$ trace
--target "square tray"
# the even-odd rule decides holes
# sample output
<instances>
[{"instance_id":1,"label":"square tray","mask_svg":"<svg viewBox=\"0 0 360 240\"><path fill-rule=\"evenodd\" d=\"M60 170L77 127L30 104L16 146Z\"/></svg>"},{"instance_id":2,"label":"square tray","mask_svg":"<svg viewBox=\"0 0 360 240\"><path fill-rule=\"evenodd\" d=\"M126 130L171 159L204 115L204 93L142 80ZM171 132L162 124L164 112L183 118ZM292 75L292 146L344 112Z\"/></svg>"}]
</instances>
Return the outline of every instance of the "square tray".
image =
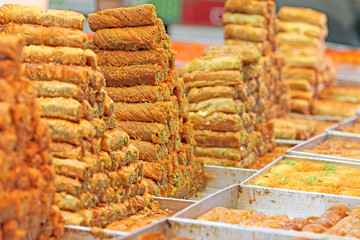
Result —
<instances>
[{"instance_id":1,"label":"square tray","mask_svg":"<svg viewBox=\"0 0 360 240\"><path fill-rule=\"evenodd\" d=\"M342 157L333 156L329 155L304 152L306 150L310 150L320 143L321 143L329 139L339 139L343 140L359 142L359 147L360 145L360 138L355 136L351 136L345 133L338 132L334 133L333 131L325 133L324 133L310 139L301 144L298 145L288 150L287 153L289 155L301 156L306 157L323 159L328 160L334 160L347 162L354 163L360 163L360 159L357 159Z\"/></svg>"}]
</instances>

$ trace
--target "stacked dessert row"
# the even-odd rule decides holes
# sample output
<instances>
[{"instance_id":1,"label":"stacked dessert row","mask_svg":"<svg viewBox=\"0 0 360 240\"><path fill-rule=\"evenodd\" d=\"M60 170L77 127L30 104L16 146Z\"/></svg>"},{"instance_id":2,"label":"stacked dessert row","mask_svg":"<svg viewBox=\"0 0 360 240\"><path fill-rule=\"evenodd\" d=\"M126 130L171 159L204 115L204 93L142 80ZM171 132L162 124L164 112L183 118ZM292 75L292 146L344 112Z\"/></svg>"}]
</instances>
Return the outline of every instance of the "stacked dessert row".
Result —
<instances>
[{"instance_id":1,"label":"stacked dessert row","mask_svg":"<svg viewBox=\"0 0 360 240\"><path fill-rule=\"evenodd\" d=\"M85 17L81 14L67 11L43 10L39 8L16 5L4 5L0 10L2 16L1 20L4 25L2 32L21 36L26 44L22 58L22 73L34 82L38 93L38 100L41 110L41 121L49 126L52 142L50 146L54 158L53 163L56 173L54 184L57 192L56 196L59 201L58 205L67 224L94 226L103 226L115 220L119 220L142 209L151 205L152 197L146 193L146 183L142 181L143 164L138 161L139 154L136 148L129 143L129 136L120 130L116 129L116 121L113 116L114 104L105 91L105 80L102 74L97 70L97 58L94 52L90 50L84 50L87 42L87 35L81 31L84 27Z\"/></svg>"},{"instance_id":2,"label":"stacked dessert row","mask_svg":"<svg viewBox=\"0 0 360 240\"><path fill-rule=\"evenodd\" d=\"M203 185L203 173L202 162L193 157L194 145L193 129L188 120L188 114L185 108L184 85L183 81L179 79L175 70L175 54L170 47L170 41L161 19L157 18L154 5L147 4L134 8L123 8L106 10L89 15L89 23L91 30L95 32L94 41L89 45L97 54L100 68L106 79L106 90L115 103L115 117L118 122L118 129L125 131L129 134L131 143L139 150L139 163L143 164L144 178L150 193L158 196L185 197L190 195Z\"/></svg>"},{"instance_id":3,"label":"stacked dessert row","mask_svg":"<svg viewBox=\"0 0 360 240\"><path fill-rule=\"evenodd\" d=\"M210 47L204 51L204 57L196 59L187 67L187 73L183 77L187 87L188 91L187 95L190 120L194 126L197 145L195 153L197 157L201 157L206 164L215 165L239 167L247 167L252 164L259 154L265 154L268 148L272 148L272 145L268 146L261 133L264 121L265 103L258 99L260 95L268 93L264 85L259 90L258 81L261 74L261 66L258 62L260 57L259 51L254 47L226 46L220 47ZM273 131L270 129L265 129L269 132Z\"/></svg>"},{"instance_id":4,"label":"stacked dessert row","mask_svg":"<svg viewBox=\"0 0 360 240\"><path fill-rule=\"evenodd\" d=\"M331 60L325 57L325 52L326 48L325 39L328 33L327 24L327 18L325 14L310 9L289 7L282 7L278 12L279 20L277 26L278 33L277 38L281 51L284 55L286 66L284 69L283 76L286 82L289 84L291 96L291 111L306 114L311 113L312 100L317 98L324 87L331 85L336 81L334 69Z\"/></svg>"},{"instance_id":5,"label":"stacked dessert row","mask_svg":"<svg viewBox=\"0 0 360 240\"><path fill-rule=\"evenodd\" d=\"M0 187L1 191L0 218L0 239L59 239L63 231L63 223L60 219L59 209L55 205L54 199L55 191L53 182L55 177L54 169L52 165L52 158L49 152L49 136L48 127L40 121L40 114L41 110L36 100L36 90L29 80L21 76L21 57L23 45L23 41L19 38L11 36L0 36L0 157L1 161Z\"/></svg>"},{"instance_id":6,"label":"stacked dessert row","mask_svg":"<svg viewBox=\"0 0 360 240\"><path fill-rule=\"evenodd\" d=\"M266 119L270 119L278 117L284 117L289 111L289 96L287 84L281 79L283 63L283 58L277 50L276 33L275 29L277 16L275 11L276 9L275 2L271 0L267 1L243 0L227 0L225 4L225 12L223 17L225 45L254 46L259 49L261 56L260 62L262 70L260 77L257 81L259 86L266 86L268 93L260 98L266 103Z\"/></svg>"}]
</instances>

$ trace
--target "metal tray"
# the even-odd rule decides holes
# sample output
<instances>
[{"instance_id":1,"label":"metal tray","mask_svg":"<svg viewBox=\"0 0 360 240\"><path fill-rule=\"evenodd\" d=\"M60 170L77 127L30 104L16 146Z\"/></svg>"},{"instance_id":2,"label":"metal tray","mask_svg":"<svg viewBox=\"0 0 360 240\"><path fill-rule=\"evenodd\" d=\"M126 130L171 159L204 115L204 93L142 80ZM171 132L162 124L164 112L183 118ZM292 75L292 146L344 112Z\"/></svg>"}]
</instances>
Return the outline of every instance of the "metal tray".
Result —
<instances>
[{"instance_id":1,"label":"metal tray","mask_svg":"<svg viewBox=\"0 0 360 240\"><path fill-rule=\"evenodd\" d=\"M123 233L125 232L107 230L103 229L86 227L80 226L70 225L66 225L65 228L64 234L61 239L66 240L82 240L109 239L122 239L123 237L128 235L128 233Z\"/></svg>"},{"instance_id":2,"label":"metal tray","mask_svg":"<svg viewBox=\"0 0 360 240\"><path fill-rule=\"evenodd\" d=\"M260 234L257 239L275 239L275 233L279 239L289 239L292 237L305 237L313 239L338 239L338 237L332 237L322 234L316 234L264 228L239 226L230 224L195 220L194 219L215 207L220 206L239 209L253 209L268 214L284 214L290 217L304 217L319 216L325 212L331 206L337 204L343 204L351 209L360 204L360 198L339 196L340 195L333 195L296 191L288 191L284 190L241 185L233 185L183 210L169 219L171 220L182 221L187 223L208 226L210 230L214 227L218 227L221 232L228 233L237 228L239 233L243 232L245 234L249 231L259 232L268 234L268 238L263 238ZM217 235L223 239L232 239L227 235ZM215 238L198 238L201 239L217 239ZM243 239L256 239L251 237Z\"/></svg>"},{"instance_id":3,"label":"metal tray","mask_svg":"<svg viewBox=\"0 0 360 240\"><path fill-rule=\"evenodd\" d=\"M301 156L306 157L319 158L327 160L334 160L347 162L354 163L360 163L360 159L354 159L350 158L333 156L329 155L320 154L304 152L304 150L308 150L312 149L317 145L322 142L326 141L326 140L335 138L344 140L349 141L354 141L359 142L359 146L360 144L360 138L358 137L350 136L349 134L345 133L338 132L336 133L332 132L328 132L319 135L308 140L303 143L296 146L288 150L287 153L289 155Z\"/></svg>"},{"instance_id":4,"label":"metal tray","mask_svg":"<svg viewBox=\"0 0 360 240\"><path fill-rule=\"evenodd\" d=\"M307 119L312 119L320 121L341 121L345 119L345 117L326 116L316 115L307 115L294 113L290 113L289 112L288 117L296 118Z\"/></svg>"},{"instance_id":5,"label":"metal tray","mask_svg":"<svg viewBox=\"0 0 360 240\"><path fill-rule=\"evenodd\" d=\"M257 170L238 168L213 166L209 165L205 165L204 168L206 173L217 176L214 179L207 184L207 188L220 189L230 186L234 184L243 182L245 180L253 175L258 172Z\"/></svg>"},{"instance_id":6,"label":"metal tray","mask_svg":"<svg viewBox=\"0 0 360 240\"><path fill-rule=\"evenodd\" d=\"M342 120L345 118L337 117L326 116L308 115L298 114L294 113L290 113L288 116L292 118L307 119L312 119L317 121L326 122L337 122ZM280 139L275 139L276 143L279 144L286 144L292 146L294 146L302 143L306 141L307 140L298 140ZM334 125L330 127L325 129L325 131L326 131L333 128L335 125L334 123Z\"/></svg>"},{"instance_id":7,"label":"metal tray","mask_svg":"<svg viewBox=\"0 0 360 240\"><path fill-rule=\"evenodd\" d=\"M325 132L330 134L342 136L347 136L360 138L360 134L352 133L340 130L340 126L342 126L346 127L350 126L355 123L359 116L355 116L348 118L333 126L327 129Z\"/></svg>"},{"instance_id":8,"label":"metal tray","mask_svg":"<svg viewBox=\"0 0 360 240\"><path fill-rule=\"evenodd\" d=\"M286 145L291 147L295 146L304 142L304 140L298 140L282 139L275 139L276 144L279 145Z\"/></svg>"},{"instance_id":9,"label":"metal tray","mask_svg":"<svg viewBox=\"0 0 360 240\"><path fill-rule=\"evenodd\" d=\"M183 237L198 240L227 240L231 239L244 240L289 240L298 238L299 236L303 237L307 237L307 239L326 239L331 240L340 239L335 237L324 235L300 233L291 231L280 231L271 229L259 228L252 228L220 223L199 221L188 219L173 218L163 222L159 223L155 226L145 229L140 232L135 233L123 238L123 240L136 240L142 234L150 232L161 232L169 239L176 237ZM346 240L351 238L340 238Z\"/></svg>"},{"instance_id":10,"label":"metal tray","mask_svg":"<svg viewBox=\"0 0 360 240\"><path fill-rule=\"evenodd\" d=\"M251 185L258 177L267 173L282 160L289 160L297 162L298 161L308 161L318 163L329 163L333 165L338 166L360 169L360 165L358 161L358 163L354 163L342 161L326 159L321 158L307 157L286 155L278 159L264 168L260 171L248 179L241 183L241 186L251 188L255 190L261 189L265 192L262 196L263 197L267 196L268 191L272 191L278 193L279 198L281 194L281 199L285 196L289 194L295 194L299 193L308 195L311 194L319 198L330 199L331 204L336 204L333 202L337 199L342 199L348 201L355 201L360 206L360 197L354 197L342 195L329 194L313 192L275 188L256 186ZM319 199L320 203L317 205L317 209L322 209L322 204L326 203L321 201L323 199ZM286 209L285 205L281 205L280 207ZM300 203L300 205L302 201L304 203L307 201L303 199ZM296 209L297 212L302 212L298 209ZM253 199L256 203L258 200ZM260 196L262 194L255 194ZM290 205L296 203L290 203ZM179 214L186 209L178 213ZM316 202L314 199L312 201Z\"/></svg>"},{"instance_id":11,"label":"metal tray","mask_svg":"<svg viewBox=\"0 0 360 240\"><path fill-rule=\"evenodd\" d=\"M126 236L131 234L129 232L125 232L95 228L85 227L81 226L67 225L65 228L65 232L63 238L64 239L90 240L101 239L116 239L120 237ZM155 200L159 202L161 209L167 209L175 211L180 211L189 206L197 202L196 201L179 199L175 199L156 197ZM148 226L152 226L157 223L153 223ZM164 219L159 221L164 221Z\"/></svg>"},{"instance_id":12,"label":"metal tray","mask_svg":"<svg viewBox=\"0 0 360 240\"><path fill-rule=\"evenodd\" d=\"M204 167L206 173L215 177L209 182L208 182L204 191L200 192L193 197L192 200L198 201L204 198L209 195L218 191L234 184L243 182L245 180L257 172L257 170L238 168L226 167L206 165Z\"/></svg>"}]
</instances>

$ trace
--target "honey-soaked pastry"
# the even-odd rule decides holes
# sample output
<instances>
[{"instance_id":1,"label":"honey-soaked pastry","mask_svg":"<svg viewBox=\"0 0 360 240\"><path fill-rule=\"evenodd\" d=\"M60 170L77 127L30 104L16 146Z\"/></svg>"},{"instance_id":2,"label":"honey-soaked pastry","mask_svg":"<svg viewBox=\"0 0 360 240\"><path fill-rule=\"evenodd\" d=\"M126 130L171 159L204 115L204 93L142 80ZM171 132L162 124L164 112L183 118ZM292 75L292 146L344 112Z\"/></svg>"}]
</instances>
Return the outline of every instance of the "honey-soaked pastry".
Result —
<instances>
[{"instance_id":1,"label":"honey-soaked pastry","mask_svg":"<svg viewBox=\"0 0 360 240\"><path fill-rule=\"evenodd\" d=\"M87 35L79 30L65 28L52 26L53 27L46 27L38 25L24 24L19 24L9 23L3 28L2 32L6 34L17 35L20 37L24 38L26 45L46 45L55 47L59 46L68 47L82 48L85 46L87 39Z\"/></svg>"},{"instance_id":2,"label":"honey-soaked pastry","mask_svg":"<svg viewBox=\"0 0 360 240\"><path fill-rule=\"evenodd\" d=\"M311 69L298 68L294 67L284 67L283 70L283 77L289 79L304 79L308 80L309 83L314 84L316 81L316 71Z\"/></svg>"},{"instance_id":3,"label":"honey-soaked pastry","mask_svg":"<svg viewBox=\"0 0 360 240\"><path fill-rule=\"evenodd\" d=\"M225 4L225 11L230 12L234 12L250 14L261 15L267 16L268 12L268 3L265 1L254 1L240 0L242 1L236 0L227 0Z\"/></svg>"},{"instance_id":4,"label":"honey-soaked pastry","mask_svg":"<svg viewBox=\"0 0 360 240\"><path fill-rule=\"evenodd\" d=\"M131 27L151 25L155 24L157 17L154 5L150 4L145 4L137 7L122 8L103 10L105 11L99 11L95 13L89 14L88 19L89 25L91 30L95 32L100 29L110 28Z\"/></svg>"},{"instance_id":5,"label":"honey-soaked pastry","mask_svg":"<svg viewBox=\"0 0 360 240\"><path fill-rule=\"evenodd\" d=\"M315 95L310 91L306 91L294 89L290 89L290 97L293 99L305 99L303 100L311 101L313 99L313 95Z\"/></svg>"},{"instance_id":6,"label":"honey-soaked pastry","mask_svg":"<svg viewBox=\"0 0 360 240\"><path fill-rule=\"evenodd\" d=\"M136 140L147 141L155 143L162 144L168 141L170 136L168 128L168 126L164 124L158 123L148 123L133 121L118 121L117 126L117 128L123 131L127 132L127 133L130 137L131 138Z\"/></svg>"},{"instance_id":7,"label":"honey-soaked pastry","mask_svg":"<svg viewBox=\"0 0 360 240\"><path fill-rule=\"evenodd\" d=\"M41 121L42 121L49 126L50 132L53 140L57 141L70 143L76 145L80 145L82 137L82 133L80 128L79 125L73 122L68 121L59 119L51 118L42 118Z\"/></svg>"},{"instance_id":8,"label":"honey-soaked pastry","mask_svg":"<svg viewBox=\"0 0 360 240\"><path fill-rule=\"evenodd\" d=\"M150 142L143 141L137 140L132 140L131 138L130 143L133 145L139 150L139 159L141 160L153 162L157 162L161 160L166 152L164 145L150 143Z\"/></svg>"},{"instance_id":9,"label":"honey-soaked pastry","mask_svg":"<svg viewBox=\"0 0 360 240\"><path fill-rule=\"evenodd\" d=\"M266 29L262 28L253 27L248 25L227 24L224 28L225 34L225 39L238 39L247 41L260 42L265 41L268 33Z\"/></svg>"},{"instance_id":10,"label":"honey-soaked pastry","mask_svg":"<svg viewBox=\"0 0 360 240\"><path fill-rule=\"evenodd\" d=\"M210 99L196 103L192 103L188 105L188 107L189 111L193 112L197 112L199 114L203 116L207 116L215 112L221 112L231 114L240 114L244 112L245 112L245 104L238 100L234 100L233 98L213 98L215 99Z\"/></svg>"},{"instance_id":11,"label":"honey-soaked pastry","mask_svg":"<svg viewBox=\"0 0 360 240\"><path fill-rule=\"evenodd\" d=\"M287 7L283 7L279 10L278 15L281 20L288 21L299 22L303 22L311 24L318 26L322 28L326 25L327 19L326 15L323 13L318 12L314 10L306 8L300 8L285 6Z\"/></svg>"},{"instance_id":12,"label":"honey-soaked pastry","mask_svg":"<svg viewBox=\"0 0 360 240\"><path fill-rule=\"evenodd\" d=\"M357 147L356 142L348 141L340 139L329 139L325 141L320 143L313 148L314 149L305 150L306 152L310 152L319 154L332 155L332 156L345 157L359 159L358 155L359 151Z\"/></svg>"},{"instance_id":13,"label":"honey-soaked pastry","mask_svg":"<svg viewBox=\"0 0 360 240\"><path fill-rule=\"evenodd\" d=\"M325 56L325 47L326 49L325 43L321 42L319 46L313 46L307 45L303 43L284 43L279 46L279 50L286 56L312 56L321 59ZM300 69L305 71L308 69L304 68L300 68Z\"/></svg>"},{"instance_id":14,"label":"honey-soaked pastry","mask_svg":"<svg viewBox=\"0 0 360 240\"><path fill-rule=\"evenodd\" d=\"M289 55L285 55L284 58L287 65L291 67L297 67L306 68L317 69L319 66L319 60L317 56L304 56L306 55L301 56Z\"/></svg>"},{"instance_id":15,"label":"honey-soaked pastry","mask_svg":"<svg viewBox=\"0 0 360 240\"><path fill-rule=\"evenodd\" d=\"M236 94L237 94L233 87L227 86L217 86L215 87L211 87L195 88L191 88L187 95L187 96L189 103L197 103L206 100L214 98L232 98L236 99L237 98Z\"/></svg>"},{"instance_id":16,"label":"honey-soaked pastry","mask_svg":"<svg viewBox=\"0 0 360 240\"><path fill-rule=\"evenodd\" d=\"M53 98L43 98L43 97L38 99L42 112L41 111L41 116L51 118L56 118L78 122L82 116L82 108L81 104L77 100L70 98L55 97Z\"/></svg>"},{"instance_id":17,"label":"honey-soaked pastry","mask_svg":"<svg viewBox=\"0 0 360 240\"><path fill-rule=\"evenodd\" d=\"M343 102L348 102L359 103L360 101L359 92L360 94L360 88L352 86L335 86L333 87L326 88L322 91L321 92L320 97L321 99L332 100Z\"/></svg>"},{"instance_id":18,"label":"honey-soaked pastry","mask_svg":"<svg viewBox=\"0 0 360 240\"><path fill-rule=\"evenodd\" d=\"M225 56L213 56L197 58L190 63L189 68L188 67L189 72L200 71L207 71L228 70L240 70L242 67L242 62L241 58L237 56L227 55ZM185 78L184 81L186 82Z\"/></svg>"},{"instance_id":19,"label":"honey-soaked pastry","mask_svg":"<svg viewBox=\"0 0 360 240\"><path fill-rule=\"evenodd\" d=\"M142 86L122 87L107 87L106 90L109 96L113 101L118 102L140 103L143 102L155 102L160 101L163 99L162 86L154 86L140 85ZM164 91L168 87L164 86ZM170 94L165 92L164 92L164 94Z\"/></svg>"},{"instance_id":20,"label":"honey-soaked pastry","mask_svg":"<svg viewBox=\"0 0 360 240\"><path fill-rule=\"evenodd\" d=\"M76 12L64 10L44 10L36 6L25 6L17 4L6 4L1 7L0 14L0 24L8 24L9 22L13 22L21 24L33 24L47 26L55 26L69 28L73 28L83 30L85 21L85 17L81 14Z\"/></svg>"},{"instance_id":21,"label":"honey-soaked pastry","mask_svg":"<svg viewBox=\"0 0 360 240\"><path fill-rule=\"evenodd\" d=\"M203 157L207 157L223 159L227 159L236 161L240 161L242 159L246 156L248 152L246 148L244 147L240 147L240 149L236 148L216 147L202 147L198 146L195 151L196 156Z\"/></svg>"},{"instance_id":22,"label":"honey-soaked pastry","mask_svg":"<svg viewBox=\"0 0 360 240\"><path fill-rule=\"evenodd\" d=\"M360 104L358 103L345 102L341 102L329 100L314 100L311 105L311 113L314 115L331 116L346 117L350 117L356 114L357 110L360 108Z\"/></svg>"},{"instance_id":23,"label":"honey-soaked pastry","mask_svg":"<svg viewBox=\"0 0 360 240\"><path fill-rule=\"evenodd\" d=\"M359 196L360 192L359 188L353 188L357 183L356 178L350 178L357 174L358 170L353 168L337 166L329 164L323 164L306 161L300 161L284 160L279 162L279 164L275 166L267 173L257 178L252 184L255 185L269 187L305 191L351 196Z\"/></svg>"},{"instance_id":24,"label":"honey-soaked pastry","mask_svg":"<svg viewBox=\"0 0 360 240\"><path fill-rule=\"evenodd\" d=\"M268 21L264 16L252 14L233 13L229 12L225 12L222 17L223 23L226 24L230 23L234 24L245 25L251 25L255 27L261 27L265 28L267 25Z\"/></svg>"},{"instance_id":25,"label":"honey-soaked pastry","mask_svg":"<svg viewBox=\"0 0 360 240\"><path fill-rule=\"evenodd\" d=\"M107 80L107 87L125 87L132 86L140 84L151 85L157 85L163 80L164 76L164 69L158 66L148 65L132 65L134 66L118 67L102 67L101 69L104 76Z\"/></svg>"},{"instance_id":26,"label":"honey-soaked pastry","mask_svg":"<svg viewBox=\"0 0 360 240\"><path fill-rule=\"evenodd\" d=\"M322 214L319 218L307 225L301 230L307 232L322 233L326 231L326 230L330 228L347 215L348 209L343 205L335 205L331 207L330 207L326 213Z\"/></svg>"},{"instance_id":27,"label":"honey-soaked pastry","mask_svg":"<svg viewBox=\"0 0 360 240\"><path fill-rule=\"evenodd\" d=\"M241 130L237 132L216 132L208 130L195 130L195 139L199 146L210 147L239 147L249 142L249 135L246 130Z\"/></svg>"},{"instance_id":28,"label":"honey-soaked pastry","mask_svg":"<svg viewBox=\"0 0 360 240\"><path fill-rule=\"evenodd\" d=\"M83 90L78 86L74 84L61 82L59 81L34 81L38 94L39 97L58 97L69 98L73 98L79 101L80 102L85 99L85 94Z\"/></svg>"},{"instance_id":29,"label":"honey-soaked pastry","mask_svg":"<svg viewBox=\"0 0 360 240\"><path fill-rule=\"evenodd\" d=\"M325 35L324 34L323 30L319 27L318 26L306 23L298 22L278 21L277 24L277 28L278 32L294 32L304 34L308 36L317 38L321 38Z\"/></svg>"},{"instance_id":30,"label":"honey-soaked pastry","mask_svg":"<svg viewBox=\"0 0 360 240\"><path fill-rule=\"evenodd\" d=\"M159 31L156 26L138 26L140 27L122 28L117 28L101 29L95 32L94 38L94 42L99 49L116 50L125 50L129 51L140 50L147 50L155 48L156 44L160 41Z\"/></svg>"},{"instance_id":31,"label":"honey-soaked pastry","mask_svg":"<svg viewBox=\"0 0 360 240\"><path fill-rule=\"evenodd\" d=\"M167 102L145 103L134 103L134 104L118 102L114 104L115 108L115 116L117 120L125 121L126 120L134 121L153 122L164 123L171 112L171 108L172 104L171 102Z\"/></svg>"},{"instance_id":32,"label":"honey-soaked pastry","mask_svg":"<svg viewBox=\"0 0 360 240\"><path fill-rule=\"evenodd\" d=\"M285 33L280 33L277 35L277 39L280 45L281 44L302 44L310 46L319 47L320 47L320 40L316 38L306 36L302 35L292 32L287 32Z\"/></svg>"},{"instance_id":33,"label":"honey-soaked pastry","mask_svg":"<svg viewBox=\"0 0 360 240\"><path fill-rule=\"evenodd\" d=\"M252 63L257 62L260 58L261 54L257 48L248 46L247 47L239 46L213 46L206 48L203 53L203 56L208 56L229 55L236 55L241 56L242 61L245 63Z\"/></svg>"},{"instance_id":34,"label":"honey-soaked pastry","mask_svg":"<svg viewBox=\"0 0 360 240\"><path fill-rule=\"evenodd\" d=\"M49 64L24 63L23 63L22 66L22 73L27 77L32 80L43 81L52 81L56 80L57 81L75 84L81 86L79 87L84 87L89 86L89 79L87 78L88 70L80 66L60 65L51 63Z\"/></svg>"},{"instance_id":35,"label":"honey-soaked pastry","mask_svg":"<svg viewBox=\"0 0 360 240\"><path fill-rule=\"evenodd\" d=\"M235 85L239 84L243 82L243 75L238 71L233 71L229 70L227 71L215 71L211 72L203 71L197 71L184 75L183 79L186 85L191 88L194 87L217 86L220 86L218 85L224 86L231 85Z\"/></svg>"},{"instance_id":36,"label":"honey-soaked pastry","mask_svg":"<svg viewBox=\"0 0 360 240\"><path fill-rule=\"evenodd\" d=\"M93 49L98 58L98 62L99 66L107 66L120 67L134 65L139 65L154 64L162 66L162 65L166 64L166 54L164 49L156 48L156 49L136 51L111 50L101 50Z\"/></svg>"},{"instance_id":37,"label":"honey-soaked pastry","mask_svg":"<svg viewBox=\"0 0 360 240\"><path fill-rule=\"evenodd\" d=\"M290 104L292 111L298 112L304 114L310 114L311 108L311 104L308 100L302 99L291 99L290 102ZM318 115L320 115L313 112L312 112L313 114Z\"/></svg>"},{"instance_id":38,"label":"honey-soaked pastry","mask_svg":"<svg viewBox=\"0 0 360 240\"><path fill-rule=\"evenodd\" d=\"M92 67L92 68L96 70L95 65L95 61L94 56L88 56L88 50L84 50L79 48L67 47L57 47L41 46L32 45L24 47L24 51L22 57L22 62L31 63L36 63L40 64L45 63L54 63L66 65L75 65L84 66L88 65ZM87 57L93 58L91 60L87 59Z\"/></svg>"},{"instance_id":39,"label":"honey-soaked pastry","mask_svg":"<svg viewBox=\"0 0 360 240\"><path fill-rule=\"evenodd\" d=\"M225 45L237 46L241 46L244 47L251 46L255 47L263 54L261 55L266 55L266 54L269 50L271 47L271 45L269 41L258 42L254 42L245 40L237 39L225 39Z\"/></svg>"},{"instance_id":40,"label":"honey-soaked pastry","mask_svg":"<svg viewBox=\"0 0 360 240\"><path fill-rule=\"evenodd\" d=\"M228 114L220 112L215 112L211 114L204 116L196 112L190 112L189 114L189 118L195 129L203 130L224 131L236 132L244 127L244 123L242 118L239 115L235 114Z\"/></svg>"}]
</instances>

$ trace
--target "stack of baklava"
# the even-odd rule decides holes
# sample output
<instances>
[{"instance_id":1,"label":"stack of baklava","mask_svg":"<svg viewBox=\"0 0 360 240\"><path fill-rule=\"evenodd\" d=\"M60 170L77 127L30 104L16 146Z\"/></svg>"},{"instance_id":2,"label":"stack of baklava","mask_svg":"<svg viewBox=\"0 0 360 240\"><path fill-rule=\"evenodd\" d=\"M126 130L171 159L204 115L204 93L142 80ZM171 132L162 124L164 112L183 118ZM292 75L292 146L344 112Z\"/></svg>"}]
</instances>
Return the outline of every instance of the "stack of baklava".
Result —
<instances>
[{"instance_id":1,"label":"stack of baklava","mask_svg":"<svg viewBox=\"0 0 360 240\"><path fill-rule=\"evenodd\" d=\"M196 156L202 158L206 164L239 167L248 167L260 155L264 154L273 147L273 142L269 142L264 139L262 133L272 133L272 129L263 129L265 104L258 98L262 94L267 95L267 89L263 86L259 89L258 81L261 74L261 67L259 63L260 53L255 47L227 46L209 47L204 52L205 56L194 60L190 63L183 78L188 90L187 95L190 121L195 127L195 138L197 143Z\"/></svg>"},{"instance_id":2,"label":"stack of baklava","mask_svg":"<svg viewBox=\"0 0 360 240\"><path fill-rule=\"evenodd\" d=\"M184 197L192 193L202 185L203 177L202 163L193 157L193 132L192 127L187 120L187 113L185 109L184 86L182 81L178 79L175 69L174 53L170 48L170 41L161 19L157 18L154 5L146 4L138 7L111 9L90 14L88 19L91 30L95 32L93 43L88 45L97 53L100 68L106 79L106 90L115 103L115 116L118 122L118 129L127 132L131 138L130 143L137 147L139 151L139 158L144 166L144 178L149 188L149 192L155 195L179 197Z\"/></svg>"},{"instance_id":3,"label":"stack of baklava","mask_svg":"<svg viewBox=\"0 0 360 240\"><path fill-rule=\"evenodd\" d=\"M277 38L281 51L284 55L286 67L284 68L283 75L285 81L289 84L291 96L291 111L305 114L309 114L313 98L317 98L323 88L334 83L335 77L332 65L330 60L324 57L326 48L325 39L328 33L327 24L327 18L325 14L310 9L289 7L282 7L278 12L279 20L277 26L278 33Z\"/></svg>"},{"instance_id":4,"label":"stack of baklava","mask_svg":"<svg viewBox=\"0 0 360 240\"><path fill-rule=\"evenodd\" d=\"M112 115L114 108L113 101L108 97L104 88L105 80L102 74L97 71L97 56L90 50L83 50L87 41L87 35L81 31L84 26L85 19L83 15L74 12L51 10L46 11L39 8L16 5L4 5L0 10L2 16L1 20L4 24L3 33L14 34L23 37L27 45L24 49L22 70L25 76L32 80L38 91L38 100L41 110L42 122L49 126L52 140L51 147L56 174L55 183L60 208L67 224L94 226L103 226L115 220L121 219L149 205L152 199L146 192L145 182L141 182L142 176L142 163L138 162L138 151L133 145L129 144L129 136L116 128L116 121Z\"/></svg>"},{"instance_id":5,"label":"stack of baklava","mask_svg":"<svg viewBox=\"0 0 360 240\"><path fill-rule=\"evenodd\" d=\"M268 92L267 96L258 96L265 104L266 112L265 117L268 119L286 116L289 111L289 92L287 84L281 79L283 63L283 59L281 55L277 50L275 27L277 17L275 11L275 3L271 0L266 1L244 0L227 0L225 4L225 11L223 18L225 37L225 45L237 45L245 47L254 46L260 50L262 56L260 60L262 71L258 80L257 79L258 88L265 86Z\"/></svg>"},{"instance_id":6,"label":"stack of baklava","mask_svg":"<svg viewBox=\"0 0 360 240\"><path fill-rule=\"evenodd\" d=\"M21 76L21 58L23 43L20 38L9 36L0 36L0 43L0 157L1 161L0 180L1 195L0 212L0 239L60 239L63 232L63 224L57 207L53 205L55 192L54 183L55 174L52 164L52 158L49 152L49 135L47 126L40 121L40 108L36 101L36 90L29 80Z\"/></svg>"}]
</instances>

